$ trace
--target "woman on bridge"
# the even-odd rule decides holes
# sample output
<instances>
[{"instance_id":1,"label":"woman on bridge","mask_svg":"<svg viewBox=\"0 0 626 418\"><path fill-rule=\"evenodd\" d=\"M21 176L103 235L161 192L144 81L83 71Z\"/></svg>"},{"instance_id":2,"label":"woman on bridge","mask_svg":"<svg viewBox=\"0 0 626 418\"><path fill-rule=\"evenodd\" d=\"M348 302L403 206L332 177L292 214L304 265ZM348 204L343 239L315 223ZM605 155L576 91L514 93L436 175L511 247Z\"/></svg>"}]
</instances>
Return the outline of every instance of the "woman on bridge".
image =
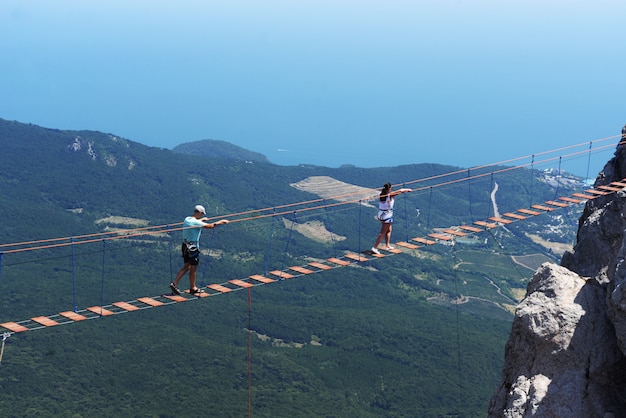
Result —
<instances>
[{"instance_id":1,"label":"woman on bridge","mask_svg":"<svg viewBox=\"0 0 626 418\"><path fill-rule=\"evenodd\" d=\"M402 188L393 192L391 183L386 183L382 188L379 199L379 210L376 217L381 223L381 229L374 245L370 250L375 254L380 254L378 247L384 238L387 246L383 250L391 250L395 248L391 245L391 238L393 218L394 197L403 193L411 192L413 190L406 188Z\"/></svg>"}]
</instances>

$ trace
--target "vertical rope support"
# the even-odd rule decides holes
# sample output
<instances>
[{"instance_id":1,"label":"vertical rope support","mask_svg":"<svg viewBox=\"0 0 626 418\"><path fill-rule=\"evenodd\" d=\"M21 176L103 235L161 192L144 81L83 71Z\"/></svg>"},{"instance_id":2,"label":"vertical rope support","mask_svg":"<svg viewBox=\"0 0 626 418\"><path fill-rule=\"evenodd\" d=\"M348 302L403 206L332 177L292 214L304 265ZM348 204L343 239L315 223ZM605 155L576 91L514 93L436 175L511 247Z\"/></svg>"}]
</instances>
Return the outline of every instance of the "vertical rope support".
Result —
<instances>
[{"instance_id":1,"label":"vertical rope support","mask_svg":"<svg viewBox=\"0 0 626 418\"><path fill-rule=\"evenodd\" d=\"M293 211L293 218L291 226L289 229L289 233L286 244L285 250L283 254L283 258L281 270L285 269L287 254L288 254L288 250L293 230L296 223L296 221L297 211ZM282 276L279 280L283 280Z\"/></svg>"},{"instance_id":2,"label":"vertical rope support","mask_svg":"<svg viewBox=\"0 0 626 418\"><path fill-rule=\"evenodd\" d=\"M172 237L169 223L167 226L168 245L169 255L169 262L170 278L170 282L172 282L174 277L173 272L172 248Z\"/></svg>"},{"instance_id":3,"label":"vertical rope support","mask_svg":"<svg viewBox=\"0 0 626 418\"><path fill-rule=\"evenodd\" d=\"M557 174L557 184L555 192L554 200L556 200L557 199L559 190L561 173L561 165L562 157L559 157L559 162Z\"/></svg>"},{"instance_id":4,"label":"vertical rope support","mask_svg":"<svg viewBox=\"0 0 626 418\"><path fill-rule=\"evenodd\" d=\"M458 388L459 390L457 407L460 412L463 396L463 381L461 363L462 365L461 356L460 327L460 317L459 306L461 302L462 298L459 290L458 283L458 276L456 266L458 262L456 254L456 240L452 241L453 262L453 266L455 282L455 290L458 298L455 304L456 312L456 323L457 345L457 365L459 382L458 383Z\"/></svg>"},{"instance_id":5,"label":"vertical rope support","mask_svg":"<svg viewBox=\"0 0 626 418\"><path fill-rule=\"evenodd\" d=\"M0 280L2 277L2 262L3 252L0 251Z\"/></svg>"},{"instance_id":6,"label":"vertical rope support","mask_svg":"<svg viewBox=\"0 0 626 418\"><path fill-rule=\"evenodd\" d=\"M103 244L102 255L102 260L101 285L100 306L100 315L102 318L102 313L104 302L104 295L105 273L105 266L106 244L106 239L101 240Z\"/></svg>"},{"instance_id":7,"label":"vertical rope support","mask_svg":"<svg viewBox=\"0 0 626 418\"><path fill-rule=\"evenodd\" d=\"M332 232L331 232L329 228L327 228L328 231L330 235L331 243L334 257L337 257L334 236ZM327 203L325 197L323 200L327 221L328 226L330 226L330 218Z\"/></svg>"},{"instance_id":8,"label":"vertical rope support","mask_svg":"<svg viewBox=\"0 0 626 418\"><path fill-rule=\"evenodd\" d=\"M533 201L533 182L534 174L533 176L534 159L535 157L533 153L531 161L530 174L530 202L529 207L532 207Z\"/></svg>"},{"instance_id":9,"label":"vertical rope support","mask_svg":"<svg viewBox=\"0 0 626 418\"><path fill-rule=\"evenodd\" d=\"M5 341L11 336L11 333L7 332L4 332L2 336L2 343L0 351L0 365L2 362L5 345Z\"/></svg>"},{"instance_id":10,"label":"vertical rope support","mask_svg":"<svg viewBox=\"0 0 626 418\"><path fill-rule=\"evenodd\" d=\"M590 142L589 145L588 157L586 174L585 179L585 181L583 185L583 191L586 187L586 184L589 177L590 163L592 146L592 142Z\"/></svg>"},{"instance_id":11,"label":"vertical rope support","mask_svg":"<svg viewBox=\"0 0 626 418\"><path fill-rule=\"evenodd\" d=\"M431 209L432 191L432 186L430 186L429 192L428 211L427 221L426 230L430 230L430 223Z\"/></svg>"},{"instance_id":12,"label":"vertical rope support","mask_svg":"<svg viewBox=\"0 0 626 418\"><path fill-rule=\"evenodd\" d=\"M494 178L493 171L490 176L490 180L489 195L488 193L489 199L488 209L487 213L486 218L489 218L491 215L491 211L493 204L491 197L492 192L493 194L494 184ZM493 199L494 201L495 199L495 195ZM494 207L494 211L495 213L495 209Z\"/></svg>"},{"instance_id":13,"label":"vertical rope support","mask_svg":"<svg viewBox=\"0 0 626 418\"><path fill-rule=\"evenodd\" d=\"M70 244L71 252L71 263L72 277L73 299L73 311L76 312L78 311L77 301L76 284L75 274L74 247L74 239L72 236L70 239L71 246Z\"/></svg>"},{"instance_id":14,"label":"vertical rope support","mask_svg":"<svg viewBox=\"0 0 626 418\"><path fill-rule=\"evenodd\" d=\"M266 255L265 262L264 273L266 276L269 270L269 263L272 245L274 228L276 216L276 210L274 207L273 211L271 228L270 229L269 240L268 249Z\"/></svg>"},{"instance_id":15,"label":"vertical rope support","mask_svg":"<svg viewBox=\"0 0 626 418\"><path fill-rule=\"evenodd\" d=\"M471 187L471 176L470 169L467 170L468 188L468 196L469 212L470 218L473 223L474 219L472 211L472 206Z\"/></svg>"},{"instance_id":16,"label":"vertical rope support","mask_svg":"<svg viewBox=\"0 0 626 418\"><path fill-rule=\"evenodd\" d=\"M361 227L362 223L361 219L362 215L362 200L359 200L359 206L358 225L358 253L361 254Z\"/></svg>"},{"instance_id":17,"label":"vertical rope support","mask_svg":"<svg viewBox=\"0 0 626 418\"><path fill-rule=\"evenodd\" d=\"M252 416L251 415L251 350L251 332L252 334L251 325L251 305L252 301L251 296L251 288L248 288L248 348L248 366L247 364L248 372L248 417Z\"/></svg>"},{"instance_id":18,"label":"vertical rope support","mask_svg":"<svg viewBox=\"0 0 626 418\"><path fill-rule=\"evenodd\" d=\"M206 282L205 283L206 270L208 266L210 258L210 248L212 248L212 243L216 232L214 227L212 230L211 228L211 233L208 246L207 247L207 254L206 261L204 264L202 269L202 273L200 279L200 283L201 287L204 287Z\"/></svg>"},{"instance_id":19,"label":"vertical rope support","mask_svg":"<svg viewBox=\"0 0 626 418\"><path fill-rule=\"evenodd\" d=\"M409 227L409 223L407 207L408 207L408 200L407 193L404 193L404 209L405 229L405 241L409 243L409 233L408 235ZM406 183L403 183L402 188L406 188Z\"/></svg>"}]
</instances>

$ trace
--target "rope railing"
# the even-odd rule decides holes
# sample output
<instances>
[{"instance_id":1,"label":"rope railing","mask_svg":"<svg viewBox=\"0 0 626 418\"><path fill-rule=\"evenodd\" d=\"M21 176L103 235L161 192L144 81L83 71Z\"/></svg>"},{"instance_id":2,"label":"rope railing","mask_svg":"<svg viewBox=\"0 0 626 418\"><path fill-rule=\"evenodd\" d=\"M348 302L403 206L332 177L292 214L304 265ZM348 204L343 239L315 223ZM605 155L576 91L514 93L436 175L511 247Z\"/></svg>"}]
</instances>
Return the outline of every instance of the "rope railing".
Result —
<instances>
[{"instance_id":1,"label":"rope railing","mask_svg":"<svg viewBox=\"0 0 626 418\"><path fill-rule=\"evenodd\" d=\"M133 300L97 306L45 316L39 316L17 322L6 322L0 324L6 330L4 340L14 333L44 328L141 310L210 297L290 279L353 265L418 249L425 246L453 242L458 238L480 233L521 221L540 215L622 191L626 188L626 178L597 188L589 189L582 193L576 192L569 196L563 196L551 201L533 205L529 208L523 208L484 220L474 221L472 225L452 226L448 228L439 228L423 237L416 237L409 240L394 243L400 248L381 250L381 254L347 252L341 256L310 262L303 266L293 266L258 274L254 274L242 279L232 279L222 283L208 284L203 292L195 294L184 293L180 295L164 294L148 297L141 297Z\"/></svg>"},{"instance_id":2,"label":"rope railing","mask_svg":"<svg viewBox=\"0 0 626 418\"><path fill-rule=\"evenodd\" d=\"M558 161L560 166L563 160L589 153L603 151L616 145L612 143L592 148L589 141L581 144L572 145L534 154L530 156L519 157L490 164L459 170L399 183L405 186L409 186L454 176L460 177L449 180L412 188L411 193L430 192L434 189L441 190L457 184L525 168L539 166ZM116 240L140 237L161 235L183 230L182 222L128 229L122 229L81 235L11 243L0 244L0 252L6 254L93 243L104 240ZM240 223L292 214L296 211L301 212L314 211L347 205L360 204L364 201L375 200L378 196L377 189L373 187L371 195L363 200L363 191L346 193L332 196L253 210L208 217L208 223L219 218L229 219L230 223ZM537 161L535 157L582 146L590 146L586 149ZM494 170L469 175L469 172L507 164L532 157L531 162L506 167ZM614 139L621 136L613 136L594 141L598 142ZM626 143L622 140L618 145Z\"/></svg>"}]
</instances>

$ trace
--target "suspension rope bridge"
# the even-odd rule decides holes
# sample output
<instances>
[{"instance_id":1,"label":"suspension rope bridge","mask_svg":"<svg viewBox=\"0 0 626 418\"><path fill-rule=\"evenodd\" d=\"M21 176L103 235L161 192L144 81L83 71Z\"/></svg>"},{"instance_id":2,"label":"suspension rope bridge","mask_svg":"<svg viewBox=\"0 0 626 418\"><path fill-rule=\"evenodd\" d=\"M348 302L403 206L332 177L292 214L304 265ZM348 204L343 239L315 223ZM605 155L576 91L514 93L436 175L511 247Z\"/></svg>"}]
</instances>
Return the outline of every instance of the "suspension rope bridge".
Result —
<instances>
[{"instance_id":1,"label":"suspension rope bridge","mask_svg":"<svg viewBox=\"0 0 626 418\"><path fill-rule=\"evenodd\" d=\"M394 243L398 248L385 250L380 254L348 251L342 255L298 265L207 285L202 293L192 295L186 292L180 295L168 294L141 297L131 300L104 304L47 315L36 316L25 320L0 323L0 329L3 333L3 343L12 334L60 325L196 300L313 274L366 262L371 260L415 250L421 247L450 242L456 239L520 221L559 209L583 203L594 198L623 190L626 186L626 178L606 186L599 186L543 202L476 221L472 218L472 223L437 229L425 236L408 239ZM441 174L402 183L402 187L417 185L410 193L428 192L431 196L433 188L443 189L459 183L520 169L559 161L559 171L561 160L609 149L614 143L593 147L591 141L549 151L490 164ZM178 223L96 233L68 237L0 244L0 276L2 271L2 256L8 254L101 242L167 234L184 229L181 222ZM360 188L359 190L333 196L329 198L322 198L230 214L220 217L229 219L230 223L245 222L291 214L295 217L297 213L331 208L351 204L362 204L378 197L375 189ZM538 156L579 148L588 144L589 148L537 161ZM531 162L492 170L486 169L524 160L532 157ZM620 136L601 138L595 142L604 142ZM437 183L420 186L420 183L433 182Z\"/></svg>"},{"instance_id":2,"label":"suspension rope bridge","mask_svg":"<svg viewBox=\"0 0 626 418\"><path fill-rule=\"evenodd\" d=\"M95 306L75 311L64 311L53 315L39 316L17 322L7 322L0 324L10 334L49 327L157 307L196 300L281 281L348 266L402 253L406 250L415 250L423 246L428 246L451 241L457 238L479 233L494 228L560 209L623 190L626 186L626 178L606 185L588 189L539 204L535 204L528 208L522 208L483 220L474 221L471 225L452 226L426 235L395 243L400 248L389 249L380 254L369 254L349 252L339 257L332 257L319 261L312 261L305 265L294 266L281 270L273 270L265 274L255 274L245 278L228 280L222 283L208 284L202 293L191 295L187 293L180 295L165 294L154 296L141 297L128 301L115 302L109 305Z\"/></svg>"}]
</instances>

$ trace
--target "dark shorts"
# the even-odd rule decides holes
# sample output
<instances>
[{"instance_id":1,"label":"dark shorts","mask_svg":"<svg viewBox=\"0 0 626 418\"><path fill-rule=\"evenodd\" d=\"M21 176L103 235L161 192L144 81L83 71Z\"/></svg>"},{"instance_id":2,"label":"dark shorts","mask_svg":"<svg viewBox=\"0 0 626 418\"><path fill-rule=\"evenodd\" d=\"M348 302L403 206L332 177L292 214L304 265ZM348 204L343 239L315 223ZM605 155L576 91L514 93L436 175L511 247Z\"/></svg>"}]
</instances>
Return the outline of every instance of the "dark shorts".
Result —
<instances>
[{"instance_id":1,"label":"dark shorts","mask_svg":"<svg viewBox=\"0 0 626 418\"><path fill-rule=\"evenodd\" d=\"M184 263L197 266L199 263L199 257L200 253L197 246L190 246L188 243L184 242L182 243L181 250Z\"/></svg>"}]
</instances>

